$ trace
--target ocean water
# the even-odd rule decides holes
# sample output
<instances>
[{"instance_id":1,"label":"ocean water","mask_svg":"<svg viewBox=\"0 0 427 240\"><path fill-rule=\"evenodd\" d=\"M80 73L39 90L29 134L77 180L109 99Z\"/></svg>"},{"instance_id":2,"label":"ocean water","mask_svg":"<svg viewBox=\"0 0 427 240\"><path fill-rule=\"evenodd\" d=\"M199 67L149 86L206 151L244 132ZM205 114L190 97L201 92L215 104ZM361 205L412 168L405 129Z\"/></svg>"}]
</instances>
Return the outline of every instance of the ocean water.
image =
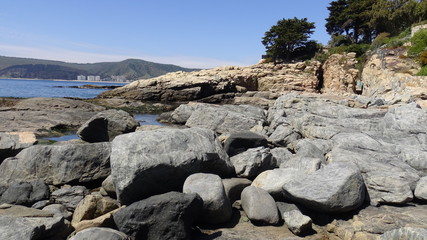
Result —
<instances>
[{"instance_id":1,"label":"ocean water","mask_svg":"<svg viewBox=\"0 0 427 240\"><path fill-rule=\"evenodd\" d=\"M88 84L93 85L109 86L112 85L125 85L125 83L116 83L94 82L68 81L44 80L27 80L5 79L0 79L0 97L13 97L22 98L45 97L63 97L84 98L82 99L93 98L107 89L90 89L68 88L71 86L79 86Z\"/></svg>"}]
</instances>

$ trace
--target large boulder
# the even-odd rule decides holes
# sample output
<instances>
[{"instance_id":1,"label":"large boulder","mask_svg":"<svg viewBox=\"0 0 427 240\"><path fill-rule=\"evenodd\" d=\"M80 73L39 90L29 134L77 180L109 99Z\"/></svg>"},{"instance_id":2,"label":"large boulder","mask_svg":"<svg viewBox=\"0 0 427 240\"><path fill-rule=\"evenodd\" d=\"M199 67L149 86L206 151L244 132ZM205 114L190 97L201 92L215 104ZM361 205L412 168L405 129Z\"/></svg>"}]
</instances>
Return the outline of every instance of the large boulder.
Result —
<instances>
[{"instance_id":1,"label":"large boulder","mask_svg":"<svg viewBox=\"0 0 427 240\"><path fill-rule=\"evenodd\" d=\"M417 184L414 194L416 198L422 200L427 201L427 176L421 178Z\"/></svg>"},{"instance_id":2,"label":"large boulder","mask_svg":"<svg viewBox=\"0 0 427 240\"><path fill-rule=\"evenodd\" d=\"M224 179L222 180L224 188L226 195L230 201L232 205L236 200L240 200L241 194L244 188L251 185L252 181L249 180L245 178L227 178L229 179Z\"/></svg>"},{"instance_id":3,"label":"large boulder","mask_svg":"<svg viewBox=\"0 0 427 240\"><path fill-rule=\"evenodd\" d=\"M120 210L113 214L114 221L120 231L128 235L137 239L172 239L176 240L183 239L190 239L191 228L203 206L203 200L196 194L187 194L175 192L168 193L154 196L134 203Z\"/></svg>"},{"instance_id":4,"label":"large boulder","mask_svg":"<svg viewBox=\"0 0 427 240\"><path fill-rule=\"evenodd\" d=\"M5 159L9 157L13 157L23 149L29 147L33 145L37 142L37 140L34 134L35 133L29 132L4 132L6 133L0 132L0 163Z\"/></svg>"},{"instance_id":5,"label":"large boulder","mask_svg":"<svg viewBox=\"0 0 427 240\"><path fill-rule=\"evenodd\" d=\"M135 131L139 124L130 114L122 110L107 110L97 114L90 119L85 123L78 129L77 134L82 140L89 142L101 142L110 141L118 135Z\"/></svg>"},{"instance_id":6,"label":"large boulder","mask_svg":"<svg viewBox=\"0 0 427 240\"><path fill-rule=\"evenodd\" d=\"M388 231L381 235L380 239L383 240L397 239L414 240L426 240L427 238L427 230L426 228L422 228L404 227L405 228L401 228L393 230Z\"/></svg>"},{"instance_id":7,"label":"large boulder","mask_svg":"<svg viewBox=\"0 0 427 240\"><path fill-rule=\"evenodd\" d=\"M313 173L286 183L282 186L285 192L285 196L295 202L303 205L316 211L329 212L346 212L356 209L361 206L365 198L365 187L362 176L356 165L347 163L332 163Z\"/></svg>"},{"instance_id":8,"label":"large boulder","mask_svg":"<svg viewBox=\"0 0 427 240\"><path fill-rule=\"evenodd\" d=\"M276 204L274 200L265 190L252 186L248 186L242 191L241 198L241 204L243 209L250 220L256 224L260 224L275 225L279 223L280 219L279 212L277 208Z\"/></svg>"},{"instance_id":9,"label":"large boulder","mask_svg":"<svg viewBox=\"0 0 427 240\"><path fill-rule=\"evenodd\" d=\"M110 156L111 148L109 143L97 143L93 144L75 144L53 145L37 145L27 148L22 151L15 157L6 159L0 166L0 180L4 183L11 183L19 181L43 180L47 184L58 185L72 182L77 183L85 183L106 178L110 173Z\"/></svg>"},{"instance_id":10,"label":"large boulder","mask_svg":"<svg viewBox=\"0 0 427 240\"><path fill-rule=\"evenodd\" d=\"M190 174L201 172L213 173L222 176L232 175L234 171L226 153L222 147L214 132L210 130L197 128L189 129L165 129L142 132L138 132L122 135L115 138L112 143L111 166L111 173L118 198L123 204L129 204L153 195L168 192L174 190L181 190L185 180Z\"/></svg>"},{"instance_id":11,"label":"large boulder","mask_svg":"<svg viewBox=\"0 0 427 240\"><path fill-rule=\"evenodd\" d=\"M217 224L224 223L230 220L232 214L232 210L230 202L226 195L222 181L220 177L216 175L212 174L196 173L188 177L184 183L183 188L183 193L196 193L202 198L203 202L203 207L202 212L200 218L204 223L213 224Z\"/></svg>"}]
</instances>

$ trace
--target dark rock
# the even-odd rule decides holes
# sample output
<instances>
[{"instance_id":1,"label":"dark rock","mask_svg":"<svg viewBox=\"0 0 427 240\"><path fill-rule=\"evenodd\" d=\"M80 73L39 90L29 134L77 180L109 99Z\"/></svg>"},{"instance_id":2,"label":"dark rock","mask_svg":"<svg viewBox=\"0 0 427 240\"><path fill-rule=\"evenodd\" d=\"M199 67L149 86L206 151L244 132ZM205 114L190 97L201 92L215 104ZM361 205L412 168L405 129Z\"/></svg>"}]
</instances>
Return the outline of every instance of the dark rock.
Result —
<instances>
[{"instance_id":1,"label":"dark rock","mask_svg":"<svg viewBox=\"0 0 427 240\"><path fill-rule=\"evenodd\" d=\"M95 115L79 128L77 135L83 140L89 142L101 142L110 141L118 135L135 131L139 124L130 114L122 110L106 110Z\"/></svg>"},{"instance_id":2,"label":"dark rock","mask_svg":"<svg viewBox=\"0 0 427 240\"><path fill-rule=\"evenodd\" d=\"M222 147L214 132L210 130L197 128L189 129L162 129L158 130L132 133L119 136L114 139L112 143L111 168L111 173L119 201L124 204L129 204L153 195L181 189L186 178L191 174L200 172L213 173L223 177L231 176L234 171L226 153Z\"/></svg>"},{"instance_id":3,"label":"dark rock","mask_svg":"<svg viewBox=\"0 0 427 240\"><path fill-rule=\"evenodd\" d=\"M122 209L112 215L119 230L124 233L137 239L169 239L173 240L186 239L190 238L191 228L203 206L203 200L195 194L187 194L175 192L170 192L161 195L157 195L134 203L123 209Z\"/></svg>"},{"instance_id":4,"label":"dark rock","mask_svg":"<svg viewBox=\"0 0 427 240\"><path fill-rule=\"evenodd\" d=\"M2 195L0 199L0 203L5 203L23 205L30 206L35 203L42 200L50 198L49 197L50 192L48 186L44 182L40 181L35 181L31 182L18 182L11 184L8 188Z\"/></svg>"},{"instance_id":5,"label":"dark rock","mask_svg":"<svg viewBox=\"0 0 427 240\"><path fill-rule=\"evenodd\" d=\"M252 182L250 180L243 178L231 178L227 179L222 180L224 188L226 195L232 204L237 200L240 200L241 194L244 188L251 185Z\"/></svg>"},{"instance_id":6,"label":"dark rock","mask_svg":"<svg viewBox=\"0 0 427 240\"><path fill-rule=\"evenodd\" d=\"M89 190L82 186L75 186L69 187L71 186L67 187L64 187L53 192L52 192L51 196L52 202L64 205L69 211L74 211L74 210L78 204L85 196L89 194Z\"/></svg>"},{"instance_id":7,"label":"dark rock","mask_svg":"<svg viewBox=\"0 0 427 240\"><path fill-rule=\"evenodd\" d=\"M230 157L243 152L250 148L254 148L262 146L267 148L268 143L266 138L263 136L253 132L249 131L244 131L246 132L239 132L233 133L228 137L224 143L224 148L227 153Z\"/></svg>"}]
</instances>

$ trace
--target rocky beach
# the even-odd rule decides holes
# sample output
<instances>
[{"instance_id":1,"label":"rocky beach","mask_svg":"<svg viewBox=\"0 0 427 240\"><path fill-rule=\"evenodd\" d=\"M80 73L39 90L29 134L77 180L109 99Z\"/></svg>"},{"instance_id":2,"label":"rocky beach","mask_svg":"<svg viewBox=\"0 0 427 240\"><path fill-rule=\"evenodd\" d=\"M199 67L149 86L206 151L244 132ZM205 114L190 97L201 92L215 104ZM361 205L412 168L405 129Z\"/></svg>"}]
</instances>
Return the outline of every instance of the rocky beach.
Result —
<instances>
[{"instance_id":1,"label":"rocky beach","mask_svg":"<svg viewBox=\"0 0 427 240\"><path fill-rule=\"evenodd\" d=\"M246 67L227 67L191 72L177 72L131 83L103 93L92 101L63 98L1 99L0 111L0 239L18 240L65 239L149 239L234 240L261 239L269 240L318 239L346 240L379 239L427 239L427 142L426 77L411 76L416 67L397 50L380 50L371 54L360 75L355 53L334 54L323 64L313 61L284 64L262 63ZM159 119L169 125L141 127L131 114L116 108L146 107L147 105L164 110ZM47 145L37 143L37 137L65 129L76 129L80 139ZM364 84L363 94L356 94L355 85L359 74Z\"/></svg>"}]
</instances>

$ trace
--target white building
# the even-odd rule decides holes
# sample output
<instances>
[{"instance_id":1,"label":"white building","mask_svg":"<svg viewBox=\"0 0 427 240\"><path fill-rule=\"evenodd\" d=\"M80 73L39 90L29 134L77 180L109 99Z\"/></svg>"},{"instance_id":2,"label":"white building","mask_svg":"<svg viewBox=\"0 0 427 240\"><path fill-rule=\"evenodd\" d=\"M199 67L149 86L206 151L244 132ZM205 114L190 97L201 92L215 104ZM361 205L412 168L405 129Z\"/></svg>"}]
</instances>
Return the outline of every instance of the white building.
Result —
<instances>
[{"instance_id":1,"label":"white building","mask_svg":"<svg viewBox=\"0 0 427 240\"><path fill-rule=\"evenodd\" d=\"M86 76L84 75L78 75L77 77L77 81L78 80L82 81L83 79L83 81L86 80Z\"/></svg>"}]
</instances>

